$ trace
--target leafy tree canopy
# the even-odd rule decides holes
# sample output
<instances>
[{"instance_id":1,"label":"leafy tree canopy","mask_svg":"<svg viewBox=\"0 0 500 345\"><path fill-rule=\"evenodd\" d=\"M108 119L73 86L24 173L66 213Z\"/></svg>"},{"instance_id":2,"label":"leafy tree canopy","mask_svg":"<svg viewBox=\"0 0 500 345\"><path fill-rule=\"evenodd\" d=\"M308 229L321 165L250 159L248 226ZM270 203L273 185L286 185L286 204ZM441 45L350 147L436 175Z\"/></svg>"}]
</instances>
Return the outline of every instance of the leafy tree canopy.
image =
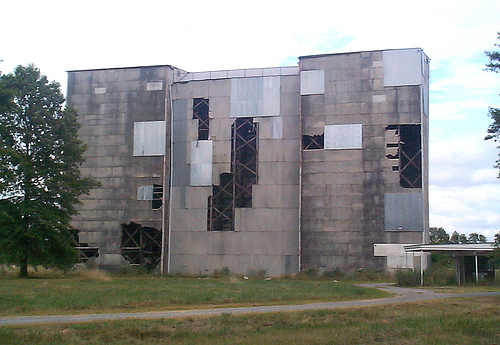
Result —
<instances>
[{"instance_id":1,"label":"leafy tree canopy","mask_svg":"<svg viewBox=\"0 0 500 345\"><path fill-rule=\"evenodd\" d=\"M500 108L489 107L489 115L493 121L492 122L487 130L488 135L484 138L487 140L493 139L497 143L500 139ZM484 53L486 54L490 61L486 65L486 70L491 71L497 73L500 71L500 51L488 51ZM496 160L495 168L500 169L500 159ZM500 43L495 44L495 46L500 48ZM500 41L500 31L497 38ZM500 172L498 176L500 178Z\"/></svg>"},{"instance_id":2,"label":"leafy tree canopy","mask_svg":"<svg viewBox=\"0 0 500 345\"><path fill-rule=\"evenodd\" d=\"M479 243L485 243L488 241L484 235L475 233L470 233L468 237L464 234L461 234L456 231L453 232L451 236L441 227L430 227L430 244L456 244Z\"/></svg>"},{"instance_id":3,"label":"leafy tree canopy","mask_svg":"<svg viewBox=\"0 0 500 345\"><path fill-rule=\"evenodd\" d=\"M27 265L42 265L46 267L67 268L74 264L78 257L73 247L73 230L70 225L71 216L75 214L79 196L88 192L96 183L90 178L81 176L79 168L83 160L84 145L78 138L78 127L75 109L63 107L64 99L58 83L48 81L34 65L16 67L13 73L0 77L0 262L19 265L20 269L20 276L27 276Z\"/></svg>"}]
</instances>

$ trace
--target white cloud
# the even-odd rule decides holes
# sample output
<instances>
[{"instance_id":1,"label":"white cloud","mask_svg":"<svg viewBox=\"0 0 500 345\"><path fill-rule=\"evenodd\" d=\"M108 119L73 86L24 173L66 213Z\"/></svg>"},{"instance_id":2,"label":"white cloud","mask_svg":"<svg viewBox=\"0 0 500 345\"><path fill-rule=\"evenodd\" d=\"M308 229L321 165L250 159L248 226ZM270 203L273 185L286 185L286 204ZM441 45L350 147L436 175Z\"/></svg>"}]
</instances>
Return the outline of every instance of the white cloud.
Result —
<instances>
[{"instance_id":1,"label":"white cloud","mask_svg":"<svg viewBox=\"0 0 500 345\"><path fill-rule=\"evenodd\" d=\"M337 1L313 0L298 5L292 2L255 0L251 2L223 1L172 1L147 0L137 3L110 1L17 0L0 3L1 22L0 71L9 72L17 65L33 62L50 78L66 84L66 70L160 64L170 64L190 71L273 66L296 63L298 55L393 48L421 47L431 59L432 84L430 97L431 220L435 226L444 226L447 230L460 229L463 233L482 230L485 234L495 230L499 212L497 171L492 168L498 154L494 144L483 140L489 120L486 107L500 104L500 76L482 71L485 62L484 51L495 49L500 0L424 0L417 2L394 0L368 1Z\"/></svg>"}]
</instances>

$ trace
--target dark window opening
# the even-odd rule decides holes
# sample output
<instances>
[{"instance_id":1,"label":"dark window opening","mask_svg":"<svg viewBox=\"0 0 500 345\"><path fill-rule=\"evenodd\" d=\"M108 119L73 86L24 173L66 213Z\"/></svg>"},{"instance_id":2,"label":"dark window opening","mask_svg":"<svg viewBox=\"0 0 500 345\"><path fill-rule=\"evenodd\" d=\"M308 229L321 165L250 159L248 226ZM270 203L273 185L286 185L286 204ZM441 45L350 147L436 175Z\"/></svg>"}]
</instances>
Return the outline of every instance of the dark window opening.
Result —
<instances>
[{"instance_id":1,"label":"dark window opening","mask_svg":"<svg viewBox=\"0 0 500 345\"><path fill-rule=\"evenodd\" d=\"M78 230L74 230L72 234L73 235L74 245L79 254L79 262L85 263L86 262L90 259L94 257L99 257L99 249L100 248L91 246L87 243L81 243L79 239L79 232Z\"/></svg>"},{"instance_id":2,"label":"dark window opening","mask_svg":"<svg viewBox=\"0 0 500 345\"><path fill-rule=\"evenodd\" d=\"M161 208L162 204L163 192L163 186L158 184L153 184L152 199L152 208L153 210L157 210Z\"/></svg>"},{"instance_id":3,"label":"dark window opening","mask_svg":"<svg viewBox=\"0 0 500 345\"><path fill-rule=\"evenodd\" d=\"M133 266L143 266L148 270L152 270L157 266L160 261L161 255L161 250L162 242L161 231L151 227L142 227L141 225L131 221L129 224L122 224L121 255Z\"/></svg>"},{"instance_id":4,"label":"dark window opening","mask_svg":"<svg viewBox=\"0 0 500 345\"><path fill-rule=\"evenodd\" d=\"M324 149L324 134L320 134L322 135L303 135L302 138L302 146L303 150L311 150Z\"/></svg>"},{"instance_id":5,"label":"dark window opening","mask_svg":"<svg viewBox=\"0 0 500 345\"><path fill-rule=\"evenodd\" d=\"M209 100L202 98L193 98L193 119L198 119L198 140L208 140L209 136Z\"/></svg>"},{"instance_id":6,"label":"dark window opening","mask_svg":"<svg viewBox=\"0 0 500 345\"><path fill-rule=\"evenodd\" d=\"M213 195L209 197L208 204L207 225L208 231L234 231L234 208L247 208L252 207L252 186L257 183L258 141L258 124L253 122L253 118L237 118L231 128L232 139L231 144L231 172L220 174L220 186L213 186Z\"/></svg>"},{"instance_id":7,"label":"dark window opening","mask_svg":"<svg viewBox=\"0 0 500 345\"><path fill-rule=\"evenodd\" d=\"M230 231L234 230L234 222L233 211L234 207L233 200L233 173L222 173L220 176L220 186L213 186L213 195L209 196L208 206L208 229L215 231Z\"/></svg>"},{"instance_id":8,"label":"dark window opening","mask_svg":"<svg viewBox=\"0 0 500 345\"><path fill-rule=\"evenodd\" d=\"M234 187L234 197L235 207L245 208L246 207L252 207L252 185L257 183L257 124L253 122L253 118L240 118L236 119L232 127L232 135L231 158Z\"/></svg>"},{"instance_id":9,"label":"dark window opening","mask_svg":"<svg viewBox=\"0 0 500 345\"><path fill-rule=\"evenodd\" d=\"M399 163L397 167L393 166L392 171L399 171L400 181L400 185L404 188L422 188L422 159L421 136L421 126L418 124L409 124L407 125L392 125L387 127L385 131L393 131L397 142L386 143L387 159L398 159Z\"/></svg>"}]
</instances>

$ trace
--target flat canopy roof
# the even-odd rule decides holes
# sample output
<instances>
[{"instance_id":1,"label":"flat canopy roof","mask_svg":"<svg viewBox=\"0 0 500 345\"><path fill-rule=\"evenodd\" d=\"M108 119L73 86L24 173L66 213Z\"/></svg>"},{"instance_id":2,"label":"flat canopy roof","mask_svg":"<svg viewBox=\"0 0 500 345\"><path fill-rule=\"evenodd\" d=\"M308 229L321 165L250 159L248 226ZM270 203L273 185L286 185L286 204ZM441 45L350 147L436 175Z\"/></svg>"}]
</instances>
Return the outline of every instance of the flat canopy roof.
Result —
<instances>
[{"instance_id":1,"label":"flat canopy roof","mask_svg":"<svg viewBox=\"0 0 500 345\"><path fill-rule=\"evenodd\" d=\"M404 247L406 252L445 252L460 255L479 255L486 254L492 252L495 248L494 243L480 243L476 244L421 244L405 245Z\"/></svg>"}]
</instances>

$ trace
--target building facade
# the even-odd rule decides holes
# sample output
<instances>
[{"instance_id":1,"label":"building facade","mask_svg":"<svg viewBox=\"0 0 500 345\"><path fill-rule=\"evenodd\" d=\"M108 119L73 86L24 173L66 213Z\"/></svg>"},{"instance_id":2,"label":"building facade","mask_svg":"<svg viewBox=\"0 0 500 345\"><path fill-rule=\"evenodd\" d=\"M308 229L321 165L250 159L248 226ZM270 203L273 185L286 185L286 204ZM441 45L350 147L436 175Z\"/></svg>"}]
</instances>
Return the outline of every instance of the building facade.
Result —
<instances>
[{"instance_id":1,"label":"building facade","mask_svg":"<svg viewBox=\"0 0 500 345\"><path fill-rule=\"evenodd\" d=\"M167 272L205 273L225 267L236 273L266 270L269 275L291 274L307 268L353 270L361 268L382 270L415 265L404 254L404 244L426 243L428 231L428 106L429 60L421 49L403 49L299 57L299 66L190 73L170 65L77 71L69 71L68 103L78 110L82 138L88 147L82 173L100 180L101 186L82 198L80 214L74 218L73 226L79 230L80 249L84 256L101 266L141 265Z\"/></svg>"}]
</instances>

